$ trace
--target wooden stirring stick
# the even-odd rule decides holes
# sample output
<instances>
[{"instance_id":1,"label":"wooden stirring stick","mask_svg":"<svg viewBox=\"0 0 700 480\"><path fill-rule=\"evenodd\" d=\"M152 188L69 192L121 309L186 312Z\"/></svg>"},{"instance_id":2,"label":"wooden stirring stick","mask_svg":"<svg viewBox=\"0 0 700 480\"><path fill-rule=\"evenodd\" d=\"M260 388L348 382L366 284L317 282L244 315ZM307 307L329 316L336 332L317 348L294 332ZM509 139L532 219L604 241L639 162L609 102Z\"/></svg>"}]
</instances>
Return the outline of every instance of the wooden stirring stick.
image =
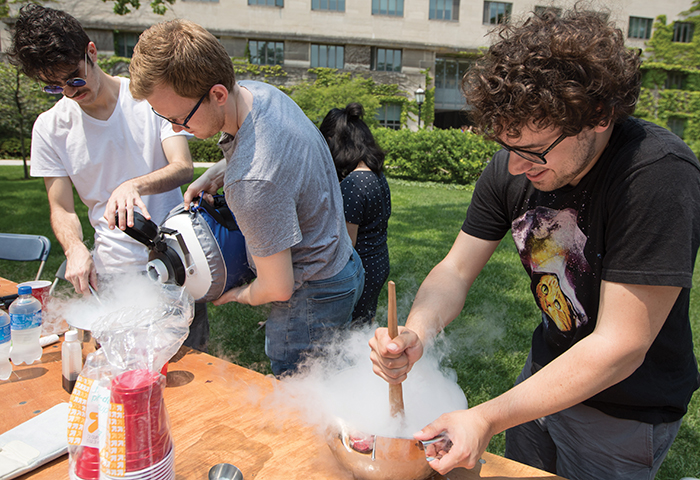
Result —
<instances>
[{"instance_id":1,"label":"wooden stirring stick","mask_svg":"<svg viewBox=\"0 0 700 480\"><path fill-rule=\"evenodd\" d=\"M388 304L388 333L392 339L398 336L398 327L395 282L389 280L388 285L388 295L389 299ZM399 415L403 416L404 412L404 406L402 388L402 384L389 384L389 392L391 415L395 416Z\"/></svg>"}]
</instances>

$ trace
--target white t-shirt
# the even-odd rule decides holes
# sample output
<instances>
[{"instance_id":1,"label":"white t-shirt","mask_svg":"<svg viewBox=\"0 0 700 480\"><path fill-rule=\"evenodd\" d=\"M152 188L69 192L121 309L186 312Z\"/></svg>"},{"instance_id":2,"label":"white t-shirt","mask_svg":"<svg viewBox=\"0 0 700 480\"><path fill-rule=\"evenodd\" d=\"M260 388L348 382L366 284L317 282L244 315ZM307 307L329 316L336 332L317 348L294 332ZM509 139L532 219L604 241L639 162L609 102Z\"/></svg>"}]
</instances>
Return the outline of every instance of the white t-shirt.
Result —
<instances>
[{"instance_id":1,"label":"white t-shirt","mask_svg":"<svg viewBox=\"0 0 700 480\"><path fill-rule=\"evenodd\" d=\"M88 208L90 222L95 230L94 262L98 273L122 273L145 270L148 256L147 248L117 228L110 230L104 217L105 204L116 187L130 179L150 173L169 164L161 147L163 140L175 134L170 123L156 116L147 101L137 101L130 95L128 78L120 78L121 83L118 101L114 111L108 120L98 120L85 113L75 101L64 97L52 108L38 117L33 128L31 150L31 175L35 177L69 177L82 201ZM180 188L166 192L142 197L153 221L159 225L170 210L184 200Z\"/></svg>"}]
</instances>

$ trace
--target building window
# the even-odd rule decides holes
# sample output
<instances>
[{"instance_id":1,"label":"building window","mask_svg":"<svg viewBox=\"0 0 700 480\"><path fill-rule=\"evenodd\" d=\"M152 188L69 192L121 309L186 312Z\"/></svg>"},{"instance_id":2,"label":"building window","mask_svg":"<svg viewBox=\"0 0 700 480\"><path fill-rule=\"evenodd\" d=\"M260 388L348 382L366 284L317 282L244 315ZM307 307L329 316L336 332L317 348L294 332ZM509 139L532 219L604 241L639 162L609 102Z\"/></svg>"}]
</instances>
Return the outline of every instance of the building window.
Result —
<instances>
[{"instance_id":1,"label":"building window","mask_svg":"<svg viewBox=\"0 0 700 480\"><path fill-rule=\"evenodd\" d=\"M441 58L437 57L435 63L435 79L434 104L436 109L458 110L464 107L465 101L460 88L461 81L463 76L473 62L466 60L461 60L454 58Z\"/></svg>"},{"instance_id":2,"label":"building window","mask_svg":"<svg viewBox=\"0 0 700 480\"><path fill-rule=\"evenodd\" d=\"M483 22L485 24L500 24L507 23L511 15L512 7L512 3L484 1Z\"/></svg>"},{"instance_id":3,"label":"building window","mask_svg":"<svg viewBox=\"0 0 700 480\"><path fill-rule=\"evenodd\" d=\"M312 0L312 10L324 10L344 12L345 10L345 0Z\"/></svg>"},{"instance_id":4,"label":"building window","mask_svg":"<svg viewBox=\"0 0 700 480\"><path fill-rule=\"evenodd\" d=\"M401 114L401 105L389 103L383 105L378 109L376 117L381 126L397 130L401 128L401 124L400 120Z\"/></svg>"},{"instance_id":5,"label":"building window","mask_svg":"<svg viewBox=\"0 0 700 480\"><path fill-rule=\"evenodd\" d=\"M284 42L263 41L249 40L248 44L249 52L249 60L251 64L268 65L283 65L284 61Z\"/></svg>"},{"instance_id":6,"label":"building window","mask_svg":"<svg viewBox=\"0 0 700 480\"><path fill-rule=\"evenodd\" d=\"M674 22L674 29L672 41L675 42L686 43L690 43L692 40L694 27L693 23L683 22Z\"/></svg>"},{"instance_id":7,"label":"building window","mask_svg":"<svg viewBox=\"0 0 700 480\"><path fill-rule=\"evenodd\" d=\"M556 17L560 17L562 12L562 9L557 7L545 6L535 6L534 11L535 14L539 16L543 16L545 13L549 12L553 13Z\"/></svg>"},{"instance_id":8,"label":"building window","mask_svg":"<svg viewBox=\"0 0 700 480\"><path fill-rule=\"evenodd\" d=\"M629 19L628 38L646 39L650 39L653 23L653 18L648 18L634 17L630 16Z\"/></svg>"},{"instance_id":9,"label":"building window","mask_svg":"<svg viewBox=\"0 0 700 480\"><path fill-rule=\"evenodd\" d=\"M674 89L679 90L683 89L685 82L686 78L686 74L681 72L669 71L667 74L664 86L665 89Z\"/></svg>"},{"instance_id":10,"label":"building window","mask_svg":"<svg viewBox=\"0 0 700 480\"><path fill-rule=\"evenodd\" d=\"M374 48L371 63L371 70L394 72L401 72L401 50L396 50L380 48Z\"/></svg>"},{"instance_id":11,"label":"building window","mask_svg":"<svg viewBox=\"0 0 700 480\"><path fill-rule=\"evenodd\" d=\"M344 46L326 45L318 45L312 44L310 52L311 54L310 64L311 68L320 67L339 69L344 68Z\"/></svg>"},{"instance_id":12,"label":"building window","mask_svg":"<svg viewBox=\"0 0 700 480\"><path fill-rule=\"evenodd\" d=\"M451 20L455 21L459 19L459 0L430 0L429 15L429 19L444 20Z\"/></svg>"},{"instance_id":13,"label":"building window","mask_svg":"<svg viewBox=\"0 0 700 480\"><path fill-rule=\"evenodd\" d=\"M130 58L133 56L133 50L139 38L139 34L137 33L115 32L113 36L114 36L114 45L115 55L118 56Z\"/></svg>"},{"instance_id":14,"label":"building window","mask_svg":"<svg viewBox=\"0 0 700 480\"><path fill-rule=\"evenodd\" d=\"M686 124L686 120L684 119L674 117L670 117L667 122L667 126L670 131L678 136L682 139L684 135L684 131Z\"/></svg>"},{"instance_id":15,"label":"building window","mask_svg":"<svg viewBox=\"0 0 700 480\"><path fill-rule=\"evenodd\" d=\"M277 7L284 7L284 0L248 0L248 5L268 6Z\"/></svg>"},{"instance_id":16,"label":"building window","mask_svg":"<svg viewBox=\"0 0 700 480\"><path fill-rule=\"evenodd\" d=\"M390 15L403 17L404 0L372 0L372 15Z\"/></svg>"}]
</instances>

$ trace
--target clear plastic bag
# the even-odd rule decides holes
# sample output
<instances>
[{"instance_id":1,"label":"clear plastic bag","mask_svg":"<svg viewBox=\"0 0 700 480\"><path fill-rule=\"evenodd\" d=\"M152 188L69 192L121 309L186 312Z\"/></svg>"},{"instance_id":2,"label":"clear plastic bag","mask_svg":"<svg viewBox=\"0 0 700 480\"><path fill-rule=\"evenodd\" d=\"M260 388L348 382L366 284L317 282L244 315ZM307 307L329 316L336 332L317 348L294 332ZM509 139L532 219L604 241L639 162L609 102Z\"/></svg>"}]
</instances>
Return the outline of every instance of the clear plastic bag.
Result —
<instances>
[{"instance_id":1,"label":"clear plastic bag","mask_svg":"<svg viewBox=\"0 0 700 480\"><path fill-rule=\"evenodd\" d=\"M69 463L70 478L78 480L142 479L164 480L174 478L174 449L170 432L170 424L163 397L165 378L160 372L165 363L176 353L188 335L194 309L193 299L183 288L171 285L160 285L159 299L146 308L129 306L115 310L97 319L93 324L93 334L102 348L88 356L71 396L68 423Z\"/></svg>"}]
</instances>

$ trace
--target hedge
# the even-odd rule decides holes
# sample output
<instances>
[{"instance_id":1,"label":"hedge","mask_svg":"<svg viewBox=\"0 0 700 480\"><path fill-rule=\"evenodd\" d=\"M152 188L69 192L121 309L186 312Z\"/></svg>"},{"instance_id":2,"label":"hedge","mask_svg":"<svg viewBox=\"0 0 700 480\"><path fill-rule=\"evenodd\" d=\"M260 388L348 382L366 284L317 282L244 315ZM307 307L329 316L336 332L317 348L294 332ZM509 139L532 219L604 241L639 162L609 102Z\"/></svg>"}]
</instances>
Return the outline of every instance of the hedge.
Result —
<instances>
[{"instance_id":1,"label":"hedge","mask_svg":"<svg viewBox=\"0 0 700 480\"><path fill-rule=\"evenodd\" d=\"M189 141L189 148L194 162L217 162L223 158L222 150L217 145L219 136L216 135L205 140L194 138Z\"/></svg>"},{"instance_id":2,"label":"hedge","mask_svg":"<svg viewBox=\"0 0 700 480\"><path fill-rule=\"evenodd\" d=\"M429 130L423 129L416 132L407 129L395 130L380 128L373 131L379 145L387 154L385 161L387 176L409 180L429 181L445 183L470 184L475 182L492 156L500 147L494 142L488 141L479 135L455 129L444 130L438 129Z\"/></svg>"},{"instance_id":3,"label":"hedge","mask_svg":"<svg viewBox=\"0 0 700 480\"><path fill-rule=\"evenodd\" d=\"M416 132L406 129L396 130L384 128L377 128L372 131L378 144L386 153L385 163L387 176L409 180L455 183L464 185L474 183L492 156L500 148L496 143L484 140L481 136L472 133L454 129L446 130L435 129L431 130L423 129ZM216 162L222 158L222 154L216 143L218 138L214 137L206 140L192 139L189 143L194 162Z\"/></svg>"}]
</instances>

